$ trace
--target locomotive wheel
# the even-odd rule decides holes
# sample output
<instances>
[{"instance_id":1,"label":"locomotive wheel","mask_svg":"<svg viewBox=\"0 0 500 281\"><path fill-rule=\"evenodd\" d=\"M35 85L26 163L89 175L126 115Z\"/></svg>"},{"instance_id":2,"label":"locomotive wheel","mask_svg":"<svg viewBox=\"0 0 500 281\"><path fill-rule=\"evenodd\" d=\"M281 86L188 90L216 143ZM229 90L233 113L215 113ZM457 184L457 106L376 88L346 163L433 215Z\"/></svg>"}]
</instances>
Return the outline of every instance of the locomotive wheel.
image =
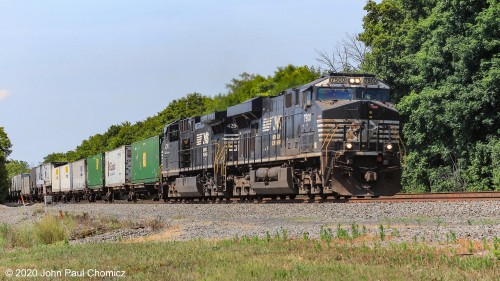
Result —
<instances>
[{"instance_id":1,"label":"locomotive wheel","mask_svg":"<svg viewBox=\"0 0 500 281\"><path fill-rule=\"evenodd\" d=\"M279 196L280 200L286 200L286 195L281 195Z\"/></svg>"},{"instance_id":2,"label":"locomotive wheel","mask_svg":"<svg viewBox=\"0 0 500 281\"><path fill-rule=\"evenodd\" d=\"M261 203L263 200L262 196L258 195L256 195L255 198L257 202L257 203Z\"/></svg>"},{"instance_id":3,"label":"locomotive wheel","mask_svg":"<svg viewBox=\"0 0 500 281\"><path fill-rule=\"evenodd\" d=\"M321 194L320 196L322 200L327 200L328 196L327 194Z\"/></svg>"},{"instance_id":4,"label":"locomotive wheel","mask_svg":"<svg viewBox=\"0 0 500 281\"><path fill-rule=\"evenodd\" d=\"M310 200L314 200L316 195L314 194L309 194L307 195L309 199Z\"/></svg>"},{"instance_id":5,"label":"locomotive wheel","mask_svg":"<svg viewBox=\"0 0 500 281\"><path fill-rule=\"evenodd\" d=\"M277 200L277 197L278 196L274 195L270 197L272 201L273 200Z\"/></svg>"},{"instance_id":6,"label":"locomotive wheel","mask_svg":"<svg viewBox=\"0 0 500 281\"><path fill-rule=\"evenodd\" d=\"M289 196L291 200L293 200L297 197L295 196L297 195L293 194Z\"/></svg>"}]
</instances>

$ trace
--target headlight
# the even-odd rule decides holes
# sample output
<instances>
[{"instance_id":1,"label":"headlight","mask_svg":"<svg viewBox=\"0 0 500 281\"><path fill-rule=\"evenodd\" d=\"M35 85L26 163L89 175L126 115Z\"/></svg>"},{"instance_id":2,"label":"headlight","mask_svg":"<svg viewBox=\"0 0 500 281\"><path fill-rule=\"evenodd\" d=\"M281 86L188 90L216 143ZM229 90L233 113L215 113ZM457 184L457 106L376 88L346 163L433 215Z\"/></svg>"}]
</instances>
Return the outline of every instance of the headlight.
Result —
<instances>
[{"instance_id":1,"label":"headlight","mask_svg":"<svg viewBox=\"0 0 500 281\"><path fill-rule=\"evenodd\" d=\"M348 149L352 149L353 146L352 143L346 143L345 147Z\"/></svg>"},{"instance_id":2,"label":"headlight","mask_svg":"<svg viewBox=\"0 0 500 281\"><path fill-rule=\"evenodd\" d=\"M361 83L361 79L359 78L350 78L349 81L350 84L359 84Z\"/></svg>"},{"instance_id":3,"label":"headlight","mask_svg":"<svg viewBox=\"0 0 500 281\"><path fill-rule=\"evenodd\" d=\"M393 147L392 144L387 144L386 147L387 150L392 150Z\"/></svg>"}]
</instances>

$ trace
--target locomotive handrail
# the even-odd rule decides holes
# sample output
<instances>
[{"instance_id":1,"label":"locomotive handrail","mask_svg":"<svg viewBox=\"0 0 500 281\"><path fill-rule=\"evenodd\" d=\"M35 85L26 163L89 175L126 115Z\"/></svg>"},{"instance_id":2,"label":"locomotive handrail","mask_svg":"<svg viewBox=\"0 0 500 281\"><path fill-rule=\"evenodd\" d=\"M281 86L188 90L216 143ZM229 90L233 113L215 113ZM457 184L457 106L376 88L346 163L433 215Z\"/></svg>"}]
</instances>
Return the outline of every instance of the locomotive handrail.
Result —
<instances>
[{"instance_id":1,"label":"locomotive handrail","mask_svg":"<svg viewBox=\"0 0 500 281\"><path fill-rule=\"evenodd\" d=\"M407 157L406 148L402 139L398 131L397 137L398 141L398 145L399 151L401 157L399 158L401 159L404 166L404 168L406 168L407 162ZM401 145L403 148L403 150L401 150Z\"/></svg>"},{"instance_id":2,"label":"locomotive handrail","mask_svg":"<svg viewBox=\"0 0 500 281\"><path fill-rule=\"evenodd\" d=\"M327 135L324 141L322 146L321 151L320 157L322 158L321 161L321 172L323 172L324 168L324 162L327 162L328 160L328 148L339 126L340 125L336 125L336 126L331 128L330 131L334 131L332 133ZM325 158L323 162L323 148L325 148L325 143L326 145L326 156L325 154L326 160Z\"/></svg>"}]
</instances>

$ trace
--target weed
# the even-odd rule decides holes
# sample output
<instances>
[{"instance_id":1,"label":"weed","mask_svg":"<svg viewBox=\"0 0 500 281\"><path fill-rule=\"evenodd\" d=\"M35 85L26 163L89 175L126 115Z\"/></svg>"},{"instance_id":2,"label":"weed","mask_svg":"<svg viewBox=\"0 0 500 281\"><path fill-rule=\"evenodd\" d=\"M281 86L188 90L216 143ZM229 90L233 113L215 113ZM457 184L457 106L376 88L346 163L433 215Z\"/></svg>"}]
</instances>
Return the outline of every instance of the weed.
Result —
<instances>
[{"instance_id":1,"label":"weed","mask_svg":"<svg viewBox=\"0 0 500 281\"><path fill-rule=\"evenodd\" d=\"M258 244L260 241L259 237L256 235L255 234L252 238L252 243L254 244Z\"/></svg>"},{"instance_id":2,"label":"weed","mask_svg":"<svg viewBox=\"0 0 500 281\"><path fill-rule=\"evenodd\" d=\"M455 243L457 242L456 233L454 231L450 230L449 233L446 233L446 238L447 244L451 243Z\"/></svg>"},{"instance_id":3,"label":"weed","mask_svg":"<svg viewBox=\"0 0 500 281\"><path fill-rule=\"evenodd\" d=\"M34 225L34 232L37 240L42 244L51 244L59 241L63 241L68 235L67 231L63 227L60 221L56 217L49 215L47 215L42 218L42 220Z\"/></svg>"},{"instance_id":4,"label":"weed","mask_svg":"<svg viewBox=\"0 0 500 281\"><path fill-rule=\"evenodd\" d=\"M471 219L468 219L467 222L468 225L472 225L472 223Z\"/></svg>"},{"instance_id":5,"label":"weed","mask_svg":"<svg viewBox=\"0 0 500 281\"><path fill-rule=\"evenodd\" d=\"M352 238L356 239L357 238L360 236L359 227L357 224L353 223L352 225L351 223L351 232Z\"/></svg>"},{"instance_id":6,"label":"weed","mask_svg":"<svg viewBox=\"0 0 500 281\"><path fill-rule=\"evenodd\" d=\"M397 237L401 237L400 233L398 229L393 229L391 235L392 236Z\"/></svg>"},{"instance_id":7,"label":"weed","mask_svg":"<svg viewBox=\"0 0 500 281\"><path fill-rule=\"evenodd\" d=\"M385 239L386 234L385 233L384 226L381 224L380 223L379 230L379 235L381 240L384 241Z\"/></svg>"},{"instance_id":8,"label":"weed","mask_svg":"<svg viewBox=\"0 0 500 281\"><path fill-rule=\"evenodd\" d=\"M483 240L483 249L485 250L489 250L490 247L488 247L488 240L485 239L487 238L483 238L482 242Z\"/></svg>"},{"instance_id":9,"label":"weed","mask_svg":"<svg viewBox=\"0 0 500 281\"><path fill-rule=\"evenodd\" d=\"M306 241L309 239L309 233L307 232L303 232L303 240Z\"/></svg>"},{"instance_id":10,"label":"weed","mask_svg":"<svg viewBox=\"0 0 500 281\"><path fill-rule=\"evenodd\" d=\"M324 241L328 243L330 243L330 242L333 237L332 232L330 228L325 229L322 225L321 227L320 232L320 240Z\"/></svg>"},{"instance_id":11,"label":"weed","mask_svg":"<svg viewBox=\"0 0 500 281\"><path fill-rule=\"evenodd\" d=\"M473 253L474 247L473 242L474 241L470 240L468 246L468 251L469 253Z\"/></svg>"},{"instance_id":12,"label":"weed","mask_svg":"<svg viewBox=\"0 0 500 281\"><path fill-rule=\"evenodd\" d=\"M320 242L317 240L313 240L314 242L313 241L314 245L314 249L318 252L321 251L322 247Z\"/></svg>"},{"instance_id":13,"label":"weed","mask_svg":"<svg viewBox=\"0 0 500 281\"><path fill-rule=\"evenodd\" d=\"M146 226L154 231L161 229L164 227L164 223L162 222L161 218L157 216L157 217L150 219L146 221Z\"/></svg>"},{"instance_id":14,"label":"weed","mask_svg":"<svg viewBox=\"0 0 500 281\"><path fill-rule=\"evenodd\" d=\"M443 222L443 219L439 217L436 219L436 224L438 228L440 227Z\"/></svg>"},{"instance_id":15,"label":"weed","mask_svg":"<svg viewBox=\"0 0 500 281\"><path fill-rule=\"evenodd\" d=\"M350 238L348 231L342 228L341 227L339 223L337 226L337 230L336 232L337 238L342 239L346 239ZM331 229L329 229L330 231L330 235L331 233Z\"/></svg>"},{"instance_id":16,"label":"weed","mask_svg":"<svg viewBox=\"0 0 500 281\"><path fill-rule=\"evenodd\" d=\"M500 238L494 237L493 240L493 250L492 252L495 257L500 260Z\"/></svg>"},{"instance_id":17,"label":"weed","mask_svg":"<svg viewBox=\"0 0 500 281\"><path fill-rule=\"evenodd\" d=\"M270 242L271 240L271 236L269 231L266 231L265 240L266 242Z\"/></svg>"},{"instance_id":18,"label":"weed","mask_svg":"<svg viewBox=\"0 0 500 281\"><path fill-rule=\"evenodd\" d=\"M286 241L288 238L288 231L284 228L281 229L282 234L281 237L283 241Z\"/></svg>"}]
</instances>

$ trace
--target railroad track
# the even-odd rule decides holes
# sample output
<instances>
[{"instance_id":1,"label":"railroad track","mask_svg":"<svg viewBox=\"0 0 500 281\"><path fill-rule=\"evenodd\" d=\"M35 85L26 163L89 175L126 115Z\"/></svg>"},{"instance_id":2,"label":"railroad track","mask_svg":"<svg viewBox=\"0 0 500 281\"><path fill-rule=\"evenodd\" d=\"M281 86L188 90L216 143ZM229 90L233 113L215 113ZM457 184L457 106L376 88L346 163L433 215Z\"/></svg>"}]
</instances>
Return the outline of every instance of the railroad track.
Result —
<instances>
[{"instance_id":1,"label":"railroad track","mask_svg":"<svg viewBox=\"0 0 500 281\"><path fill-rule=\"evenodd\" d=\"M308 196L297 196L297 198L292 200L289 199L283 200L278 199L274 200L267 198L260 202L264 204L269 203L359 203L388 202L427 202L450 201L493 201L500 200L500 192L492 192L457 192L435 193L400 193L393 196L369 197L357 197L334 199L330 197L325 200L319 199L311 200L306 197ZM248 203L256 203L256 201L241 201L235 198L229 200L215 201L200 201L196 200L192 201L172 201L165 203L163 201L145 200L139 200L138 204L225 204ZM112 204L134 204L124 200L116 200ZM106 201L98 201L92 204L111 204ZM22 204L16 203L8 203L7 206L22 206ZM86 201L82 201L79 203L69 203L72 204L91 204Z\"/></svg>"},{"instance_id":2,"label":"railroad track","mask_svg":"<svg viewBox=\"0 0 500 281\"><path fill-rule=\"evenodd\" d=\"M456 192L434 193L400 193L393 196L383 196L376 198L352 198L348 199L351 203L372 202L419 202L448 201L481 201L500 200L500 192L492 192Z\"/></svg>"}]
</instances>

